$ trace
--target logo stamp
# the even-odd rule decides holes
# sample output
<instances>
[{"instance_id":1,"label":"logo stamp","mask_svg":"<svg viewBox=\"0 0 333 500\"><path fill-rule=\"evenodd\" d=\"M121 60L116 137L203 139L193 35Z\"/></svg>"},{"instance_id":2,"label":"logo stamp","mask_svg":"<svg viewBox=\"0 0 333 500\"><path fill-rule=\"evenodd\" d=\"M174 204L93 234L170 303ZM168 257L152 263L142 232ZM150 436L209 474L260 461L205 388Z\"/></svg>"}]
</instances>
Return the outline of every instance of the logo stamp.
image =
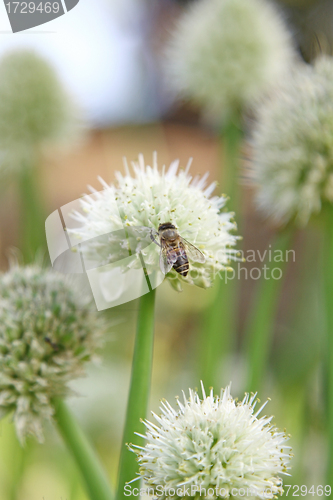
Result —
<instances>
[{"instance_id":1,"label":"logo stamp","mask_svg":"<svg viewBox=\"0 0 333 500\"><path fill-rule=\"evenodd\" d=\"M20 32L49 22L63 15L74 8L79 2L79 0L55 0L51 1L45 0L15 1L9 0L3 0L13 33Z\"/></svg>"}]
</instances>

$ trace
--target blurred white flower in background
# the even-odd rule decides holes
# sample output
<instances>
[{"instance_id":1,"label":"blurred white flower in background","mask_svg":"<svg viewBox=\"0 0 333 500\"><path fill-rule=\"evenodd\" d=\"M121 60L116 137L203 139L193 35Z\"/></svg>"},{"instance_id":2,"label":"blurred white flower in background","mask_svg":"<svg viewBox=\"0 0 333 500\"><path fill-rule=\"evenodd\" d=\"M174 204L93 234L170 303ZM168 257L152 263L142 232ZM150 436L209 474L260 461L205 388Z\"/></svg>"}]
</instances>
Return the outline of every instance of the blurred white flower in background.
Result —
<instances>
[{"instance_id":1,"label":"blurred white flower in background","mask_svg":"<svg viewBox=\"0 0 333 500\"><path fill-rule=\"evenodd\" d=\"M76 99L84 114L83 118L93 127L98 127L116 123L143 122L156 119L159 113L159 103L155 93L154 68L147 41L147 24L152 7L144 0L95 0L94 2L80 1L75 8L66 14L44 25L14 35L8 31L10 27L4 3L0 5L0 26L1 34L0 57L5 53L14 49L32 49L45 58L55 67L66 87Z\"/></svg>"},{"instance_id":2,"label":"blurred white flower in background","mask_svg":"<svg viewBox=\"0 0 333 500\"><path fill-rule=\"evenodd\" d=\"M57 143L65 143L76 135L79 123L78 113L52 66L33 50L16 50L8 53L0 59L0 142L1 168L8 167L25 167L35 161L42 146Z\"/></svg>"},{"instance_id":3,"label":"blurred white flower in background","mask_svg":"<svg viewBox=\"0 0 333 500\"><path fill-rule=\"evenodd\" d=\"M306 224L311 216L319 213L326 204L333 204L333 58L324 56L317 60L313 66L303 64L298 66L275 94L260 107L256 128L253 134L252 148L251 176L257 187L257 205L264 215L271 216L279 225L294 221L301 225Z\"/></svg>"},{"instance_id":4,"label":"blurred white flower in background","mask_svg":"<svg viewBox=\"0 0 333 500\"><path fill-rule=\"evenodd\" d=\"M202 386L203 398L199 397L198 393L190 389L188 399L183 392L183 404L177 399L178 408L174 409L166 400L162 401L161 416L153 415L156 422L144 421L147 431L143 437L147 441L143 447L132 445L131 450L137 454L140 467L140 475L144 480L146 487L152 487L164 499L177 499L181 497L177 492L177 488L188 491L187 495L197 498L200 486L206 493L201 497L215 499L221 497L243 498L247 489L252 492L249 496L256 498L274 498L283 492L281 474L287 474L290 455L290 447L285 445L289 437L271 424L272 417L258 417L266 403L255 413L256 395L246 395L242 401L238 402L231 397L229 385L226 389L222 389L219 397L213 395L213 389L206 395ZM216 493L216 488L223 493Z\"/></svg>"},{"instance_id":5,"label":"blurred white flower in background","mask_svg":"<svg viewBox=\"0 0 333 500\"><path fill-rule=\"evenodd\" d=\"M273 5L265 0L198 0L189 6L180 18L171 38L167 53L167 70L169 83L182 97L191 99L198 104L221 115L225 115L251 104L281 78L285 73L294 55L290 36L279 13Z\"/></svg>"}]
</instances>

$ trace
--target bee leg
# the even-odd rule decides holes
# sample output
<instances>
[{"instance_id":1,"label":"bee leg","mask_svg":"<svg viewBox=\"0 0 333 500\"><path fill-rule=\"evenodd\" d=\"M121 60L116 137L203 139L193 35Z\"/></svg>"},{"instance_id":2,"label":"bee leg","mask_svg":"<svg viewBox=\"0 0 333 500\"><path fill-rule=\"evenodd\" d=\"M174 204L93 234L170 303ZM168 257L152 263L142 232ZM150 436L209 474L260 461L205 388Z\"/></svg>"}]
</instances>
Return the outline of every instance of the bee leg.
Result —
<instances>
[{"instance_id":1,"label":"bee leg","mask_svg":"<svg viewBox=\"0 0 333 500\"><path fill-rule=\"evenodd\" d=\"M154 243L159 246L161 246L157 241L154 236L151 230L150 235L150 237L153 243Z\"/></svg>"}]
</instances>

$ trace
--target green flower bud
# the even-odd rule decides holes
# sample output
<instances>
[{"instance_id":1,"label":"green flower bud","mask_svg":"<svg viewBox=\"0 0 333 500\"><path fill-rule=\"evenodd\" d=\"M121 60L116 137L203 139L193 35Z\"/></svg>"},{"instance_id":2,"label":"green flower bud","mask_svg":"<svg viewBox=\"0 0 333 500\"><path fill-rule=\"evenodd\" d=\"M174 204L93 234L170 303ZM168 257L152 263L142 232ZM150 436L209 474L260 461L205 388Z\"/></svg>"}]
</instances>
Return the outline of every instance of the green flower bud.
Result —
<instances>
[{"instance_id":1,"label":"green flower bud","mask_svg":"<svg viewBox=\"0 0 333 500\"><path fill-rule=\"evenodd\" d=\"M65 278L51 271L42 269L37 266L21 267L15 266L0 277L0 416L12 413L19 439L24 442L26 435L34 435L39 441L43 441L42 423L44 419L50 419L53 414L52 397L66 397L71 392L67 383L84 374L83 366L85 362L91 359L101 341L101 324L94 305Z\"/></svg>"}]
</instances>

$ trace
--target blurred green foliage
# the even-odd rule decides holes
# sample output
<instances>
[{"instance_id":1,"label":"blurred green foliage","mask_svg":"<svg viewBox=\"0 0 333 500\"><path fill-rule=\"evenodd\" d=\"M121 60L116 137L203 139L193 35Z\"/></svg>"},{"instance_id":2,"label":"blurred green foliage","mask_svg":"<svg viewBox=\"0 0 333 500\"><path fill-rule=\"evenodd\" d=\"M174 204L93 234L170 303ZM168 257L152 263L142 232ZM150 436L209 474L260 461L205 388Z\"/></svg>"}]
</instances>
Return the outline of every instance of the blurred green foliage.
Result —
<instances>
[{"instance_id":1,"label":"blurred green foliage","mask_svg":"<svg viewBox=\"0 0 333 500\"><path fill-rule=\"evenodd\" d=\"M262 393L258 395L262 401L269 396L272 400L268 405L267 412L275 415L275 425L285 428L292 435L291 442L295 456L292 465L292 477L285 479L286 484L323 484L326 454L324 426L325 405L321 387L322 377L320 361L322 353L321 334L322 329L320 307L322 301L319 292L320 260L318 246L313 245L314 236L302 234L297 243L303 251L297 253L296 263L290 266L284 287L284 295L292 294L293 299L282 305L276 322L274 343ZM110 326L106 345L101 355L101 363L91 367L86 378L77 381L71 385L80 396L69 399L69 404L81 425L95 445L113 483L115 485L122 432L125 413L138 306L138 300L103 312ZM198 344L200 320L214 298L214 289L206 291L187 286L181 294L175 293L167 282L157 290L156 328L152 388L150 408L158 412L159 400L163 397L172 402L174 397L190 387L199 387L197 376ZM31 440L23 451L18 443L9 417L0 423L0 500L88 500L80 484L80 478L75 466L64 445L51 425L46 428L46 443L40 445ZM221 386L225 386L232 379L232 396L242 397L245 385L244 355L238 338L238 346L221 367ZM143 425L138 422L138 432L143 432ZM304 264L309 273L302 271Z\"/></svg>"}]
</instances>

